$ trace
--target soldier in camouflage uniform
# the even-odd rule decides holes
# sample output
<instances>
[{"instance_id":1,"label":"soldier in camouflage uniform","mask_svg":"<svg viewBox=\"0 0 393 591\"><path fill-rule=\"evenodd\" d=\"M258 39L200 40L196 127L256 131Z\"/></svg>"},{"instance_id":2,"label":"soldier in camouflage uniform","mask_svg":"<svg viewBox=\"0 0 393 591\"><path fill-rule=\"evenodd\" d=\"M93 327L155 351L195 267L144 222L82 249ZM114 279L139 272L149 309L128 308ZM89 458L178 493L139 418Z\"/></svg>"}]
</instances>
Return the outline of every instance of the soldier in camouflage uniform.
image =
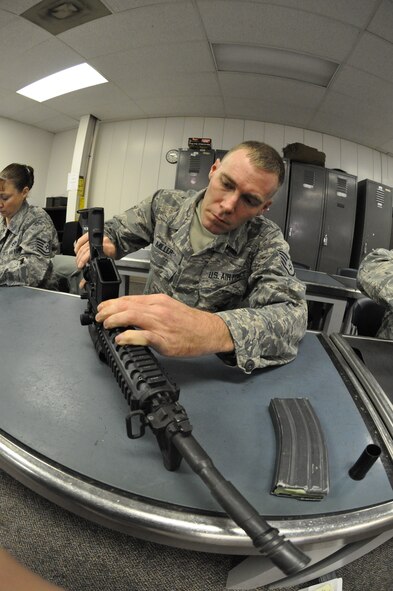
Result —
<instances>
[{"instance_id":1,"label":"soldier in camouflage uniform","mask_svg":"<svg viewBox=\"0 0 393 591\"><path fill-rule=\"evenodd\" d=\"M369 297L385 307L386 311L380 328L376 336L383 339L393 339L393 250L388 250L380 248L374 250L365 257L360 265L357 277L357 282L359 289Z\"/></svg>"},{"instance_id":2,"label":"soldier in camouflage uniform","mask_svg":"<svg viewBox=\"0 0 393 591\"><path fill-rule=\"evenodd\" d=\"M125 331L117 338L119 344L137 344L153 346L162 354L183 356L216 353L227 363L238 366L248 373L257 368L286 363L294 359L298 344L306 331L307 313L304 285L296 279L289 255L289 249L279 228L261 215L271 203L271 198L283 181L284 171L282 160L275 150L258 142L246 142L234 148L221 161L216 161L211 168L208 188L198 193L194 191L159 190L151 197L105 224L104 250L108 256L120 257L151 244L151 266L145 293L167 295L128 296L100 304L97 320L103 321L105 327L133 325L141 328L137 331ZM88 259L88 244L83 236L77 244L77 264L81 267Z\"/></svg>"},{"instance_id":3,"label":"soldier in camouflage uniform","mask_svg":"<svg viewBox=\"0 0 393 591\"><path fill-rule=\"evenodd\" d=\"M45 211L41 208L29 205L26 200L29 192L34 182L34 169L30 166L14 163L6 167L0 174L0 286L17 286L26 285L51 289L56 289L57 281L53 271L53 258L58 249L58 243L57 234L51 219Z\"/></svg>"}]
</instances>

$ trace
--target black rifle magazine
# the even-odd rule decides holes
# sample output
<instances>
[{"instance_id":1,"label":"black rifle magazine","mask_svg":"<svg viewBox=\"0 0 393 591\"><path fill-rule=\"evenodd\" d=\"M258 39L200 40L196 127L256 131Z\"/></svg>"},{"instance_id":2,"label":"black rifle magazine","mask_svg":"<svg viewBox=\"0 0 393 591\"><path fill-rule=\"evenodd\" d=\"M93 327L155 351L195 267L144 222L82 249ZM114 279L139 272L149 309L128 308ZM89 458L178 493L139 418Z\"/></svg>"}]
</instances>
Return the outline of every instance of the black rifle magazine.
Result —
<instances>
[{"instance_id":1,"label":"black rifle magazine","mask_svg":"<svg viewBox=\"0 0 393 591\"><path fill-rule=\"evenodd\" d=\"M294 498L301 500L322 500L329 490L328 454L323 434L319 420L308 398L291 398L285 399L275 398L270 401L269 409L276 435L277 450L275 472L272 494Z\"/></svg>"}]
</instances>

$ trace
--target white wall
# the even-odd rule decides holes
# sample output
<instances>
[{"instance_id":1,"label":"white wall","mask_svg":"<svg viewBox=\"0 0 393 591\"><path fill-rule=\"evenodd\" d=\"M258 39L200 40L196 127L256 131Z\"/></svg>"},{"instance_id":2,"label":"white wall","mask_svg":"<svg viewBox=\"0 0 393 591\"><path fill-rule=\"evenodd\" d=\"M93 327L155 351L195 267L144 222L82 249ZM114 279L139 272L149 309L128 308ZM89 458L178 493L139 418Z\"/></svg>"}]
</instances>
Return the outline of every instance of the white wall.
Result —
<instances>
[{"instance_id":1,"label":"white wall","mask_svg":"<svg viewBox=\"0 0 393 591\"><path fill-rule=\"evenodd\" d=\"M237 119L173 117L148 119L99 124L97 139L95 146L88 199L88 206L104 206L106 220L132 206L159 188L174 188L176 165L168 164L165 158L166 152L172 148L187 148L188 137L211 137L214 149L227 149L241 141L250 139L264 141L274 147L282 155L282 148L289 143L301 142L326 152L326 168L339 168L362 179L367 178L393 187L393 158L367 147L321 133L282 125Z\"/></svg>"},{"instance_id":2,"label":"white wall","mask_svg":"<svg viewBox=\"0 0 393 591\"><path fill-rule=\"evenodd\" d=\"M9 164L14 162L31 165L34 169L35 181L34 185L30 193L29 203L45 207L46 189L47 178L54 134L41 130L32 126L20 123L4 118L0 118L0 171Z\"/></svg>"},{"instance_id":3,"label":"white wall","mask_svg":"<svg viewBox=\"0 0 393 591\"><path fill-rule=\"evenodd\" d=\"M48 168L48 172L45 193L45 197L60 196L67 196L67 187L68 173L70 172L72 160L77 134L77 129L60 133L54 136Z\"/></svg>"},{"instance_id":4,"label":"white wall","mask_svg":"<svg viewBox=\"0 0 393 591\"><path fill-rule=\"evenodd\" d=\"M136 120L113 123L100 123L94 151L88 206L104 206L107 219L133 205L159 188L174 188L176 166L166 162L165 155L170 148L187 147L188 137L211 137L214 149L226 149L245 139L254 139L267 142L281 152L286 144L298 141L326 152L326 168L339 168L357 176L359 181L366 177L393 187L393 158L370 148L318 132L276 124L245 120L216 118L174 117ZM31 192L30 202L44 207L47 196L67 195L67 176L70 171L77 130L53 134L34 127L0 117L0 170L13 161L32 165L35 171L35 184Z\"/></svg>"}]
</instances>

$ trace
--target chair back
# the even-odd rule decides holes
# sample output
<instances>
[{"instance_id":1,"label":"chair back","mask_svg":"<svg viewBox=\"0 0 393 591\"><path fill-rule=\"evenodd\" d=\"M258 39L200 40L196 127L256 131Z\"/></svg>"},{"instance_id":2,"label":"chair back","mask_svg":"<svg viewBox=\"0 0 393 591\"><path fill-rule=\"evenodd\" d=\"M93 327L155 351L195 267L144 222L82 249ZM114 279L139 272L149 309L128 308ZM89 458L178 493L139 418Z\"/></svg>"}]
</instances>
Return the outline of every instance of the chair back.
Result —
<instances>
[{"instance_id":1,"label":"chair back","mask_svg":"<svg viewBox=\"0 0 393 591\"><path fill-rule=\"evenodd\" d=\"M383 317L386 311L384 307L367 297L360 297L354 304L352 312L352 324L356 327L358 335L363 336L375 337L381 325Z\"/></svg>"},{"instance_id":2,"label":"chair back","mask_svg":"<svg viewBox=\"0 0 393 591\"><path fill-rule=\"evenodd\" d=\"M78 221L65 222L64 226L61 245L61 254L66 255L75 256L74 247L74 242L80 237L82 232L81 227Z\"/></svg>"}]
</instances>

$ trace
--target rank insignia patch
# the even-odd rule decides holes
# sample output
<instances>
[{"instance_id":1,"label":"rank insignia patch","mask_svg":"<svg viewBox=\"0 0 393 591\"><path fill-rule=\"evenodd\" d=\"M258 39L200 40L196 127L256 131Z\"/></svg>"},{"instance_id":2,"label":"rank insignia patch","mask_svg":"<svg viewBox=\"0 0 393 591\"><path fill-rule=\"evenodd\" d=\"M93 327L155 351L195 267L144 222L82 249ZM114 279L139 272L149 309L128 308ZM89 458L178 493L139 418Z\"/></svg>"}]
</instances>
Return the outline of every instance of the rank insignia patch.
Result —
<instances>
[{"instance_id":1,"label":"rank insignia patch","mask_svg":"<svg viewBox=\"0 0 393 591\"><path fill-rule=\"evenodd\" d=\"M49 256L50 252L50 248L48 242L40 238L36 238L36 248L38 252L44 256Z\"/></svg>"},{"instance_id":2,"label":"rank insignia patch","mask_svg":"<svg viewBox=\"0 0 393 591\"><path fill-rule=\"evenodd\" d=\"M280 257L281 261L281 263L289 275L293 276L295 275L295 271L291 260L287 253L283 251L279 250L278 253Z\"/></svg>"}]
</instances>

